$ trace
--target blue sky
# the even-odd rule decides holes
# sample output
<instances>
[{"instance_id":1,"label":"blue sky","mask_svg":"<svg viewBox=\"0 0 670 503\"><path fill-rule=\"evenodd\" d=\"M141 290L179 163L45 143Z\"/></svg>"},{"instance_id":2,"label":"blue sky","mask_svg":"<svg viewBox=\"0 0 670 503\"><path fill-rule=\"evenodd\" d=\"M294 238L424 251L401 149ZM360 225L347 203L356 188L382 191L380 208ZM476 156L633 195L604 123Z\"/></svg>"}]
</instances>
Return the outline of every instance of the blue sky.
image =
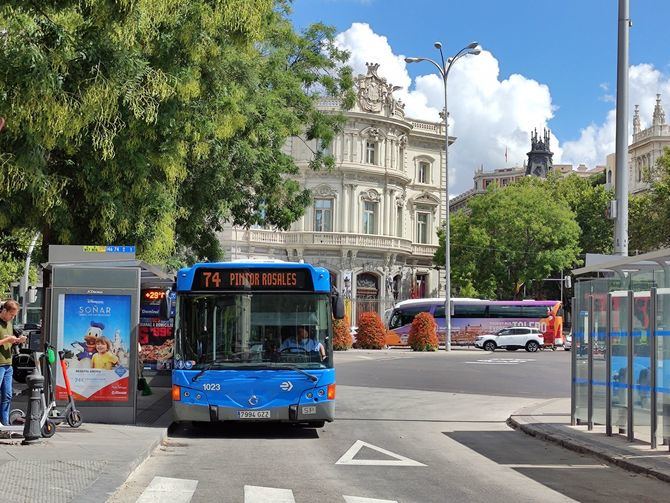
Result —
<instances>
[{"instance_id":1,"label":"blue sky","mask_svg":"<svg viewBox=\"0 0 670 503\"><path fill-rule=\"evenodd\" d=\"M380 73L413 93L406 96L407 111L429 120L441 105L438 80L432 77L430 64L405 65L400 56L438 57L432 42L442 40L447 54L453 54L471 41L478 40L489 54L473 57L477 62L461 61L453 67L449 85L449 100L457 160L462 164L455 178L461 189L471 186L471 173L476 166L484 165L486 170L505 166L497 162L506 145L510 151L510 163L522 163L529 144L527 129L549 127L556 141L552 144L558 161L589 165L604 164L606 154L613 151L616 76L618 0L480 0L476 2L445 0L294 0L292 18L298 30L318 20L333 25L341 35L342 45L352 51L352 65L357 73L364 73L364 61L377 57L381 61ZM643 126L650 121L656 92L662 92L666 111L670 111L670 47L667 42L670 0L630 0L633 25L630 34L631 104L640 103ZM486 144L487 155L474 154L472 146ZM481 127L468 123L471 114Z\"/></svg>"}]
</instances>

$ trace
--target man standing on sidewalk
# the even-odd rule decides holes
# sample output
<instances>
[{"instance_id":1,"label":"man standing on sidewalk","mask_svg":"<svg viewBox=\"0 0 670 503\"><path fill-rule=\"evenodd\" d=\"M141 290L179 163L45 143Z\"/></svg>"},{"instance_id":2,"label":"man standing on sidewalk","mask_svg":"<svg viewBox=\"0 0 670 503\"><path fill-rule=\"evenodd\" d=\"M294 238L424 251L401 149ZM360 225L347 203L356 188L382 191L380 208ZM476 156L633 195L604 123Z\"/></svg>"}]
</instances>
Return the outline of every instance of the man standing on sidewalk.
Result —
<instances>
[{"instance_id":1,"label":"man standing on sidewalk","mask_svg":"<svg viewBox=\"0 0 670 503\"><path fill-rule=\"evenodd\" d=\"M0 308L0 420L3 425L9 425L9 415L11 404L13 391L12 386L13 373L12 362L12 345L25 342L26 336L14 337L12 321L17 315L19 308L18 303L13 300L7 300Z\"/></svg>"}]
</instances>

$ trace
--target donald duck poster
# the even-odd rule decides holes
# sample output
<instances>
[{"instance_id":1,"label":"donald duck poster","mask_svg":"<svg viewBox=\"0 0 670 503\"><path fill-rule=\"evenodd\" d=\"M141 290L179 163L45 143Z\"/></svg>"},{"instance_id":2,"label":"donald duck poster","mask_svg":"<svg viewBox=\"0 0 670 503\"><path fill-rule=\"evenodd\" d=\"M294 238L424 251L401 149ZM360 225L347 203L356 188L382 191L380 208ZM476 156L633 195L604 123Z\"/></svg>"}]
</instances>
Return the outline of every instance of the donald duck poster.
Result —
<instances>
[{"instance_id":1,"label":"donald duck poster","mask_svg":"<svg viewBox=\"0 0 670 503\"><path fill-rule=\"evenodd\" d=\"M58 299L58 347L64 350L72 390L76 401L123 402L129 400L129 363L131 323L131 296L124 295L59 294ZM67 399L62 373L58 367L56 394L58 401Z\"/></svg>"}]
</instances>

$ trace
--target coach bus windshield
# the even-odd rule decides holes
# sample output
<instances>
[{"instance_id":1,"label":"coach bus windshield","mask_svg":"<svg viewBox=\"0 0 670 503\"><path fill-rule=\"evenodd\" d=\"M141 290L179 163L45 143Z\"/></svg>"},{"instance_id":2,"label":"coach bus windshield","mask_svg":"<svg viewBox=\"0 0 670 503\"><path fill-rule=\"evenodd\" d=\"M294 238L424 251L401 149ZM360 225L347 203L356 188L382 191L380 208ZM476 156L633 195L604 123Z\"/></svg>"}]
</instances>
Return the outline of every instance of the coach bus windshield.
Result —
<instances>
[{"instance_id":1,"label":"coach bus windshield","mask_svg":"<svg viewBox=\"0 0 670 503\"><path fill-rule=\"evenodd\" d=\"M332 367L331 309L329 296L325 294L279 293L260 293L180 295L177 312L176 359L194 362L193 368L229 369L234 368L280 368L290 366L313 369Z\"/></svg>"}]
</instances>

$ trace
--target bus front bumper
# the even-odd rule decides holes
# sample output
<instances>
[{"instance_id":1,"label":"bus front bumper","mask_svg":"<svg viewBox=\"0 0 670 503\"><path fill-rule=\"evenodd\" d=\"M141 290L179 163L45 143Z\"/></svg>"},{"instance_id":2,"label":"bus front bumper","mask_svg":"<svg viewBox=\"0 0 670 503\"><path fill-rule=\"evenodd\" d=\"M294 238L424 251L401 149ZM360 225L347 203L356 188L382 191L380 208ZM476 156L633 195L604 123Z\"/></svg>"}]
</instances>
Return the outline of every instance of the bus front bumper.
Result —
<instances>
[{"instance_id":1,"label":"bus front bumper","mask_svg":"<svg viewBox=\"0 0 670 503\"><path fill-rule=\"evenodd\" d=\"M317 403L303 404L298 404L281 407L268 408L261 411L254 409L243 409L231 407L223 407L215 405L196 405L177 401L173 401L173 413L175 421L190 421L207 422L230 421L271 421L301 423L316 421L323 421L332 422L334 418L335 403L331 400ZM263 417L253 418L240 416L249 412L263 412Z\"/></svg>"}]
</instances>

